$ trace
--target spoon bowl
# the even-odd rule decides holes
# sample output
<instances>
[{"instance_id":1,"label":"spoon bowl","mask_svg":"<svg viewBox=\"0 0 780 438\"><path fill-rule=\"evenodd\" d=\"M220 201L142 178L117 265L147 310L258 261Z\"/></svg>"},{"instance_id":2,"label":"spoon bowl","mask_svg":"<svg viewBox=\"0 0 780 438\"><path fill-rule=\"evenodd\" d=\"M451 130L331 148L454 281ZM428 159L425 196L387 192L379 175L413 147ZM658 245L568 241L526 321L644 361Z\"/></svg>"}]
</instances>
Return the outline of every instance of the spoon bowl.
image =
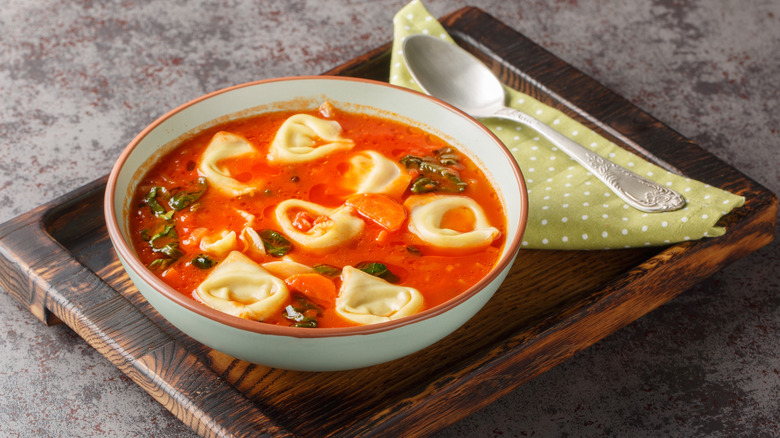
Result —
<instances>
[{"instance_id":1,"label":"spoon bowl","mask_svg":"<svg viewBox=\"0 0 780 438\"><path fill-rule=\"evenodd\" d=\"M424 92L461 109L476 118L498 117L515 121L535 130L583 166L606 185L629 205L641 211L650 212L674 211L685 206L684 197L665 186L646 179L618 165L582 146L543 123L534 117L505 105L506 95L502 83L481 61L463 49L442 39L426 35L412 35L405 39L403 45L403 56L410 74Z\"/></svg>"}]
</instances>

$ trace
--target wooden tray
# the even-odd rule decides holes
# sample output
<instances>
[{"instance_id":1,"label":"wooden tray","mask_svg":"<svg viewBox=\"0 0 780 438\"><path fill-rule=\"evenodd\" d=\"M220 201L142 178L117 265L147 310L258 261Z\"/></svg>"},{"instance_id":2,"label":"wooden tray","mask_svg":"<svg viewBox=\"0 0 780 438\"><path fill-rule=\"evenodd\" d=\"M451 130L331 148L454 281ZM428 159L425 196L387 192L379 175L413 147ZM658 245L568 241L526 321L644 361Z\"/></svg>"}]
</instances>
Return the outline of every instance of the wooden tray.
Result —
<instances>
[{"instance_id":1,"label":"wooden tray","mask_svg":"<svg viewBox=\"0 0 780 438\"><path fill-rule=\"evenodd\" d=\"M0 226L0 284L48 325L63 320L90 344L188 425L203 436L351 436L413 436L430 434L474 412L653 309L730 263L772 241L778 199L764 188L516 32L476 8L464 8L444 18L442 22L461 44L491 65L508 84L562 110L621 145L660 163L667 163L684 174L746 197L746 203L721 221L728 229L726 236L664 247L608 251L522 251L506 282L485 309L455 333L426 350L397 361L365 369L330 373L305 373L271 369L238 361L198 344L169 325L143 300L120 267L106 234L102 210L104 178ZM385 80L389 74L389 43L328 73Z\"/></svg>"}]
</instances>

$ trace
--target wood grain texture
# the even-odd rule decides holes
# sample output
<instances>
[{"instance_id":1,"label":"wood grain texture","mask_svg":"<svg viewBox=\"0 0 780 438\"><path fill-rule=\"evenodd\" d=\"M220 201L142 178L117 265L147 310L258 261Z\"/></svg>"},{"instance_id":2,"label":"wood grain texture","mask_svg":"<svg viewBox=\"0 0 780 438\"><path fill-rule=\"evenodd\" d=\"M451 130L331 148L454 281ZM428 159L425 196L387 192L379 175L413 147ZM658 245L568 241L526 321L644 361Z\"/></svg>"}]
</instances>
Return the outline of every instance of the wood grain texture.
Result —
<instances>
[{"instance_id":1,"label":"wood grain texture","mask_svg":"<svg viewBox=\"0 0 780 438\"><path fill-rule=\"evenodd\" d=\"M442 20L457 41L488 63L503 81L566 113L625 147L689 176L747 197L745 205L721 220L729 231L722 237L658 248L601 251L557 251L523 250L498 293L471 321L444 340L411 356L365 369L328 373L306 373L267 368L234 359L195 342L161 318L132 285L117 260L107 236L102 211L104 178L0 226L0 284L45 323L59 318L190 427L204 436L423 436L447 426L485 406L669 300L731 262L772 241L778 201L772 193L513 30L479 10L466 7ZM389 43L327 73L384 80L389 72Z\"/></svg>"}]
</instances>

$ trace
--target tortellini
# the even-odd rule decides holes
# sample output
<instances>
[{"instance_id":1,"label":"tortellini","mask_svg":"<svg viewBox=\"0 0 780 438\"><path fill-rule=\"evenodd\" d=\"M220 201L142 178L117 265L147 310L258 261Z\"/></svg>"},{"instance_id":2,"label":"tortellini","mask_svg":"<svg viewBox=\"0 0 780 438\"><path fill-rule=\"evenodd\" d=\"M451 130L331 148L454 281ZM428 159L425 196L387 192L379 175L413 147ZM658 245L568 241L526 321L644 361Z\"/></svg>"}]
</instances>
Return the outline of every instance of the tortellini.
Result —
<instances>
[{"instance_id":1,"label":"tortellini","mask_svg":"<svg viewBox=\"0 0 780 438\"><path fill-rule=\"evenodd\" d=\"M336 311L341 317L358 324L371 324L385 322L415 314L422 309L424 302L423 296L417 289L393 284L351 266L347 266L343 268L341 276L342 282L336 302Z\"/></svg>"},{"instance_id":2,"label":"tortellini","mask_svg":"<svg viewBox=\"0 0 780 438\"><path fill-rule=\"evenodd\" d=\"M237 242L236 232L232 231L226 231L226 230L214 235L203 236L199 244L199 248L203 251L209 253L220 256L225 254L234 249Z\"/></svg>"},{"instance_id":3,"label":"tortellini","mask_svg":"<svg viewBox=\"0 0 780 438\"><path fill-rule=\"evenodd\" d=\"M238 238L244 243L243 253L258 256L265 256L266 254L265 248L261 238L257 232L253 228L246 226L242 231Z\"/></svg>"},{"instance_id":4,"label":"tortellini","mask_svg":"<svg viewBox=\"0 0 780 438\"><path fill-rule=\"evenodd\" d=\"M221 262L214 269L208 276L197 288L195 292L196 297L207 305L222 312L246 319L263 320L278 312L287 302L289 295L289 291L284 281L272 275L248 257L237 251L233 251Z\"/></svg>"},{"instance_id":5,"label":"tortellini","mask_svg":"<svg viewBox=\"0 0 780 438\"><path fill-rule=\"evenodd\" d=\"M365 227L365 222L352 214L352 208L346 205L335 209L328 208L315 203L296 199L289 199L280 203L275 210L276 219L284 234L302 246L314 250L327 250L347 243L362 233ZM297 210L309 213L314 217L325 217L325 220L317 221L308 231L302 231L295 227L291 214Z\"/></svg>"},{"instance_id":6,"label":"tortellini","mask_svg":"<svg viewBox=\"0 0 780 438\"><path fill-rule=\"evenodd\" d=\"M467 249L487 246L500 235L500 231L491 225L479 204L471 198L465 196L451 195L415 195L409 197L404 204L409 211L408 230L427 243L436 247L452 249ZM442 228L442 219L447 212L459 208L468 208L474 215L474 225L473 230L462 232L448 228Z\"/></svg>"},{"instance_id":7,"label":"tortellini","mask_svg":"<svg viewBox=\"0 0 780 438\"><path fill-rule=\"evenodd\" d=\"M341 136L342 129L339 123L335 121L322 119L306 114L296 114L286 119L281 126L271 144L267 158L269 162L285 164L297 163L315 160L338 151L351 149L354 145L353 141Z\"/></svg>"},{"instance_id":8,"label":"tortellini","mask_svg":"<svg viewBox=\"0 0 780 438\"><path fill-rule=\"evenodd\" d=\"M406 169L397 162L389 159L380 153L372 150L368 150L357 153L349 159L350 169L345 175L345 179L350 185L354 185L354 192L359 194L366 193L381 193L397 197L401 196L411 181L412 176Z\"/></svg>"},{"instance_id":9,"label":"tortellini","mask_svg":"<svg viewBox=\"0 0 780 438\"><path fill-rule=\"evenodd\" d=\"M211 141L204 152L198 169L201 175L207 178L209 185L227 194L234 196L246 195L255 192L257 188L243 183L233 178L229 171L220 166L220 161L230 158L235 158L251 154L256 152L254 148L247 140L240 136L224 131L220 131L214 135Z\"/></svg>"}]
</instances>

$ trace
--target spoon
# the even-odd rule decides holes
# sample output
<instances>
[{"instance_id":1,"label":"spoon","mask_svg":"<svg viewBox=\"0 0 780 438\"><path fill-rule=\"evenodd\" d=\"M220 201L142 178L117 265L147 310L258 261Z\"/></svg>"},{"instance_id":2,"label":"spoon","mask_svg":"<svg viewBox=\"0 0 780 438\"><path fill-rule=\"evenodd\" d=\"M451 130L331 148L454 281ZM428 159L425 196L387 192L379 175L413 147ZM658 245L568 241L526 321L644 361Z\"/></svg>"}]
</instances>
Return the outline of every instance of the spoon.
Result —
<instances>
[{"instance_id":1,"label":"spoon","mask_svg":"<svg viewBox=\"0 0 780 438\"><path fill-rule=\"evenodd\" d=\"M685 206L685 199L678 193L664 186L644 178L606 159L575 142L533 117L505 105L506 95L501 82L480 60L458 46L438 38L426 35L412 35L405 39L403 45L403 55L410 73L423 91L452 105L479 119L494 117L512 120L532 128L574 159L600 180L629 205L641 211L652 212L673 211Z\"/></svg>"}]
</instances>

